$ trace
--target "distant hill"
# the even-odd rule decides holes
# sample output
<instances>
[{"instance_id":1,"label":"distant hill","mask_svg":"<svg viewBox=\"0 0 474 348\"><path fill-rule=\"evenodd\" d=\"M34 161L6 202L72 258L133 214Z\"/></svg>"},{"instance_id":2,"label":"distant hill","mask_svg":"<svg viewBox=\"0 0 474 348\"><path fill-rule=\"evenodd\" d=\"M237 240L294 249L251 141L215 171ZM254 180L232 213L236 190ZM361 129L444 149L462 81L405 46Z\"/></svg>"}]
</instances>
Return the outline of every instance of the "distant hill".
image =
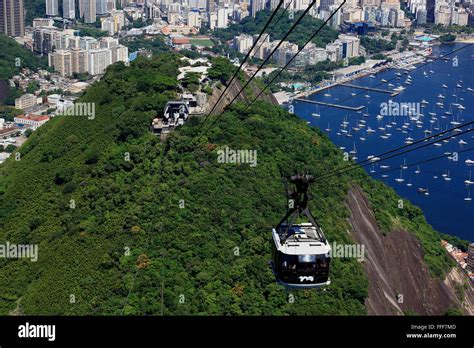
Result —
<instances>
[{"instance_id":1,"label":"distant hill","mask_svg":"<svg viewBox=\"0 0 474 348\"><path fill-rule=\"evenodd\" d=\"M288 301L288 293L276 283L269 267L272 228L285 212L286 201L280 175L298 170L306 170L317 175L347 164L342 154L321 131L310 127L297 117L265 101L260 101L245 112L243 104L236 103L206 135L199 130L200 118L193 118L172 133L164 144L148 132L149 124L169 99L176 98L179 59L174 54L162 54L150 61L140 57L128 67L118 63L109 67L104 77L89 88L80 102L96 102L96 117L92 120L82 117L56 117L36 131L19 150L21 161L14 161L14 155L0 167L0 241L21 244L38 243L39 261L0 259L0 314L85 315L157 315L162 312L166 315L362 315L367 313L366 302L369 295L369 278L361 264L355 259L333 258L331 271L332 284L324 291L290 291L296 301ZM394 228L407 230L418 240L426 265L424 277L444 279L453 264L440 245L440 237L426 222L420 209L405 201L404 209L398 209L399 196L391 189L367 176L361 169L313 185L311 208L331 243L355 243L352 214L347 205L347 194L353 185L361 187L371 205L379 232L389 236ZM257 166L217 163L217 150L224 148L257 150ZM162 286L164 295L162 309L160 295Z\"/></svg>"},{"instance_id":2,"label":"distant hill","mask_svg":"<svg viewBox=\"0 0 474 348\"><path fill-rule=\"evenodd\" d=\"M46 9L45 0L26 0L24 1L24 5L26 12L25 21L27 26L28 25L32 25L33 19L38 18L44 18L46 15ZM62 9L61 2L59 2L59 8Z\"/></svg>"},{"instance_id":3,"label":"distant hill","mask_svg":"<svg viewBox=\"0 0 474 348\"><path fill-rule=\"evenodd\" d=\"M217 29L214 34L225 41L230 40L243 33L249 35L257 35L262 31L266 23L272 14L267 11L258 11L255 17L247 16L240 23L232 24L227 28L223 29ZM303 13L303 11L295 11L291 16L289 11L283 14L283 7L281 8L269 26L268 31L271 40L281 40ZM308 40L315 31L323 25L324 21L310 16L306 15L299 24L288 37L287 41L295 43L301 46ZM328 43L332 42L338 38L339 32L326 24L312 41L320 47L325 47ZM280 19L277 23L278 17Z\"/></svg>"}]
</instances>

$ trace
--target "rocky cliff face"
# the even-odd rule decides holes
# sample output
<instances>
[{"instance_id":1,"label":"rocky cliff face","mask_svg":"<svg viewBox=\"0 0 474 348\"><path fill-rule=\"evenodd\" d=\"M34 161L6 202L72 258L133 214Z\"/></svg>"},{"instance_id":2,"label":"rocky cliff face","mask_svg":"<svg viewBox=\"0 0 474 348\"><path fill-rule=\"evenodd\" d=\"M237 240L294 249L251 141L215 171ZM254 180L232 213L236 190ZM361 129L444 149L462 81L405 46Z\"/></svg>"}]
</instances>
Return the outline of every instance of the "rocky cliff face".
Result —
<instances>
[{"instance_id":1,"label":"rocky cliff face","mask_svg":"<svg viewBox=\"0 0 474 348\"><path fill-rule=\"evenodd\" d=\"M229 104L238 93L243 86L239 80L235 79L230 86L226 92L225 96L221 100L218 106L214 109L213 114L217 114L222 112L224 107ZM261 90L255 83L251 82L247 88L253 95L250 99L245 90L239 94L236 100L241 102L250 103ZM208 99L207 103L208 107L206 111L208 113L217 101L219 97L224 90L225 86L220 89L215 88L212 95ZM259 98L259 100L263 100L271 103L275 105L279 105L277 101L272 94L267 89Z\"/></svg>"},{"instance_id":2,"label":"rocky cliff face","mask_svg":"<svg viewBox=\"0 0 474 348\"><path fill-rule=\"evenodd\" d=\"M379 229L374 214L364 193L358 186L352 186L348 193L346 203L351 213L349 222L352 227L352 234L357 243L365 244L366 255L363 267L369 279L369 295L366 301L366 307L369 315L398 315L409 314L432 315L441 315L449 308L460 308L467 314L474 315L474 290L470 281L458 267L453 268L443 281L439 279L433 279L423 259L423 249L420 243L414 235L404 230L395 230L384 236Z\"/></svg>"}]
</instances>

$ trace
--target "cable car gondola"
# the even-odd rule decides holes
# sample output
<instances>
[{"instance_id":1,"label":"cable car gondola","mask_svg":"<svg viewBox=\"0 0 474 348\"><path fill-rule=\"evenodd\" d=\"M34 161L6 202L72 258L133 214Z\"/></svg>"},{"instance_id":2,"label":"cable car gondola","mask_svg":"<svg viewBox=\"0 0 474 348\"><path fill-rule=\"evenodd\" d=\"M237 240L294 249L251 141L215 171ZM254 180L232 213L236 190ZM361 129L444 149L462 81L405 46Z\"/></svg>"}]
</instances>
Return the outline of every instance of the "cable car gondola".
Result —
<instances>
[{"instance_id":1,"label":"cable car gondola","mask_svg":"<svg viewBox=\"0 0 474 348\"><path fill-rule=\"evenodd\" d=\"M316 222L307 205L309 198L307 191L310 183L314 182L314 177L306 174L300 174L289 177L289 182L295 185L296 191L291 194L292 203L286 215L272 231L273 243L272 261L269 262L278 283L288 288L320 288L330 284L329 273L331 248L321 228ZM304 216L309 222L295 223L296 219Z\"/></svg>"}]
</instances>

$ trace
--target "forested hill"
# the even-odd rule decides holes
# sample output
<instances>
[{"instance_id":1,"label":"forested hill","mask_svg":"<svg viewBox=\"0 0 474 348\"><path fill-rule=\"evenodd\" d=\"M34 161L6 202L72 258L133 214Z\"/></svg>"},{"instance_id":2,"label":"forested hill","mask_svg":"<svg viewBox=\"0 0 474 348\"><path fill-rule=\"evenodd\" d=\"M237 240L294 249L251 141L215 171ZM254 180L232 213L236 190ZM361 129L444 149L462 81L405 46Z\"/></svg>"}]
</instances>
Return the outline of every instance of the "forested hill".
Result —
<instances>
[{"instance_id":1,"label":"forested hill","mask_svg":"<svg viewBox=\"0 0 474 348\"><path fill-rule=\"evenodd\" d=\"M0 34L0 80L7 80L15 74L19 73L22 68L38 69L39 68L47 69L47 59L36 56L31 52L19 44L13 39L8 37L4 34Z\"/></svg>"},{"instance_id":2,"label":"forested hill","mask_svg":"<svg viewBox=\"0 0 474 348\"><path fill-rule=\"evenodd\" d=\"M255 35L261 32L271 15L269 11L258 11L255 17L248 16L239 23L230 25L228 28L215 30L215 35L225 41L230 40L241 34ZM304 11L296 11L291 14L288 10L285 14L281 8L278 13L274 18L269 26L270 40L281 40L291 28ZM315 31L323 25L323 21L310 16L305 16L298 25L288 37L287 41L295 43L301 46L308 40ZM325 47L328 43L332 42L338 38L339 32L326 25L321 30L312 41L320 47ZM281 19L277 22L278 18L282 15Z\"/></svg>"},{"instance_id":3,"label":"forested hill","mask_svg":"<svg viewBox=\"0 0 474 348\"><path fill-rule=\"evenodd\" d=\"M164 54L151 61L139 59L129 67L118 64L109 67L105 77L91 87L81 101L98 103L94 120L83 117L56 117L36 131L19 150L22 159L16 162L13 155L0 169L0 242L39 244L39 261L0 259L0 314L120 315L239 314L256 315L357 315L366 313L364 303L368 293L368 281L360 264L354 259L335 258L332 262L331 275L332 284L324 291L293 291L291 300L284 288L276 284L268 265L270 257L271 229L285 213L285 197L280 174L304 169L317 175L345 164L342 154L322 133L277 106L260 101L246 111L238 104L225 114L207 134L198 131L199 119L194 118L174 132L164 144L148 132L150 122L168 99L175 97L178 62L173 54ZM371 180L361 169L312 186L312 210L332 243L352 243L347 220L349 212L344 203L350 185L357 182L368 195L382 230L389 231L394 224L413 232L420 239L431 274L442 278L452 266L439 244L439 235L427 225L420 210L406 202L403 209L397 209L399 197L381 183ZM225 148L257 150L257 166L218 163L217 149ZM160 297L162 285L164 290L163 309Z\"/></svg>"}]
</instances>

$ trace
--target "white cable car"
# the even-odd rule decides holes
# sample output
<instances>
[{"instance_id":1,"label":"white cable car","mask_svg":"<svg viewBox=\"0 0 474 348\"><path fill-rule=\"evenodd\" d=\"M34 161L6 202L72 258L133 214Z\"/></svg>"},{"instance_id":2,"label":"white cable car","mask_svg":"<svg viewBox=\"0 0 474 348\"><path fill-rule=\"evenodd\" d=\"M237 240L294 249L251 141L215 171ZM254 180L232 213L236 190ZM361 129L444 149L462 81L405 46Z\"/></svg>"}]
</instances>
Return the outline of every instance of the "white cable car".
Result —
<instances>
[{"instance_id":1,"label":"white cable car","mask_svg":"<svg viewBox=\"0 0 474 348\"><path fill-rule=\"evenodd\" d=\"M273 253L270 265L278 283L289 288L319 288L330 285L329 273L331 248L323 233L322 229L316 222L311 214L307 205L309 199L307 191L310 183L314 181L314 177L304 174L292 176L289 181L296 186L296 191L290 195L292 204L286 215L272 231L273 243ZM297 217L307 217L308 222L294 223Z\"/></svg>"}]
</instances>

